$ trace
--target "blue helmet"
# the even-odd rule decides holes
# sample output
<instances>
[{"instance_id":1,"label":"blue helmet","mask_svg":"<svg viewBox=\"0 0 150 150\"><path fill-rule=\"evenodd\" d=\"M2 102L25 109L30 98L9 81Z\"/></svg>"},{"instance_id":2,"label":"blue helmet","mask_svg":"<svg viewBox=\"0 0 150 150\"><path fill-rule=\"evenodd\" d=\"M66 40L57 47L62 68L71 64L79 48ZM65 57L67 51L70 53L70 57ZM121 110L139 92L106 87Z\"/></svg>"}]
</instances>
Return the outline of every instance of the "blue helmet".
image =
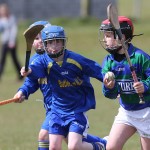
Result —
<instances>
[{"instance_id":1,"label":"blue helmet","mask_svg":"<svg viewBox=\"0 0 150 150\"><path fill-rule=\"evenodd\" d=\"M64 27L53 25L45 27L42 31L42 40L44 41L56 39L66 39L65 32L63 28Z\"/></svg>"},{"instance_id":2,"label":"blue helmet","mask_svg":"<svg viewBox=\"0 0 150 150\"><path fill-rule=\"evenodd\" d=\"M52 40L60 39L63 40L64 44L62 49L59 53L55 54L52 54L48 53L49 56L53 58L56 58L62 55L63 53L64 48L65 50L66 42L66 38L67 40L65 33L64 28L60 26L52 25L50 26L48 26L43 29L41 33L41 36L45 46L46 48L46 45L47 41Z\"/></svg>"}]
</instances>

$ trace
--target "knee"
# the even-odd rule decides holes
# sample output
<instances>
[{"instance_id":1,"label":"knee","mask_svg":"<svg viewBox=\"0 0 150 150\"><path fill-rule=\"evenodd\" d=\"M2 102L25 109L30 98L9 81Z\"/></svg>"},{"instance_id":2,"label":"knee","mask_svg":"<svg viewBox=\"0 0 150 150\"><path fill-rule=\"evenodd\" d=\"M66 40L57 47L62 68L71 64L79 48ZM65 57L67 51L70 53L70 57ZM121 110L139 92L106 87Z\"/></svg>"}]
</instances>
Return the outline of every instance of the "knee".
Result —
<instances>
[{"instance_id":1,"label":"knee","mask_svg":"<svg viewBox=\"0 0 150 150\"><path fill-rule=\"evenodd\" d=\"M118 146L112 145L106 145L106 150L121 150Z\"/></svg>"},{"instance_id":2,"label":"knee","mask_svg":"<svg viewBox=\"0 0 150 150\"><path fill-rule=\"evenodd\" d=\"M60 145L50 144L49 149L52 150L61 150L61 146Z\"/></svg>"},{"instance_id":3,"label":"knee","mask_svg":"<svg viewBox=\"0 0 150 150\"><path fill-rule=\"evenodd\" d=\"M68 150L81 150L81 146L79 144L75 144L71 143L73 144L68 144Z\"/></svg>"},{"instance_id":4,"label":"knee","mask_svg":"<svg viewBox=\"0 0 150 150\"><path fill-rule=\"evenodd\" d=\"M41 130L39 133L38 140L40 141L44 141L42 140L47 141L49 140L49 136L48 131L44 130Z\"/></svg>"}]
</instances>

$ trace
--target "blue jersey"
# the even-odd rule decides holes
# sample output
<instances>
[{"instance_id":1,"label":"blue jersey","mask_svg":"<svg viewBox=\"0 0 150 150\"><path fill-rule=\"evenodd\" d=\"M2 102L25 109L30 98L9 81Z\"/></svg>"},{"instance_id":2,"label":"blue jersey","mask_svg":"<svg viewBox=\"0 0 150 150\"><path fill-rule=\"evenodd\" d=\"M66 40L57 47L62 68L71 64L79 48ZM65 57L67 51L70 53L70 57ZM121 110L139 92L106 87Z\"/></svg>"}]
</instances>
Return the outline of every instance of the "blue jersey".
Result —
<instances>
[{"instance_id":1,"label":"blue jersey","mask_svg":"<svg viewBox=\"0 0 150 150\"><path fill-rule=\"evenodd\" d=\"M91 109L95 109L95 103L96 105L94 91L93 87L90 82L90 77L96 78L102 82L103 79L102 74L102 69L99 64L94 61L93 61L73 52L65 49L64 53L64 57L63 62L56 62L52 59L46 54L40 55L42 56L37 59L32 61L30 65L32 72L29 76L29 78L33 79L44 78L47 76L47 85L48 83L52 93L52 103L51 108L52 110L62 114L70 114L89 111L87 110Z\"/></svg>"},{"instance_id":2,"label":"blue jersey","mask_svg":"<svg viewBox=\"0 0 150 150\"><path fill-rule=\"evenodd\" d=\"M40 89L43 95L44 101L44 106L46 110L46 112L50 110L51 102L51 94L52 96L51 91L49 85L47 83L47 78L45 75L45 77L37 79L32 79L28 77L27 76L24 83L18 90L22 91L25 96L26 99L28 99L29 95L34 93L35 92L39 89ZM37 58L42 56L41 55L36 53L36 54L33 55L30 60L30 64L33 60L39 59Z\"/></svg>"},{"instance_id":3,"label":"blue jersey","mask_svg":"<svg viewBox=\"0 0 150 150\"><path fill-rule=\"evenodd\" d=\"M27 76L26 78L23 85L18 89L18 91L21 90L25 96L26 99L28 99L29 95L33 93L39 89L39 87L38 80L34 80L32 83L32 79L31 81ZM31 61L33 60L40 56L40 55L36 53L30 58L30 62L29 63L33 62Z\"/></svg>"},{"instance_id":4,"label":"blue jersey","mask_svg":"<svg viewBox=\"0 0 150 150\"><path fill-rule=\"evenodd\" d=\"M40 54L36 53L30 58L30 62L28 63L30 63L35 59L41 56Z\"/></svg>"},{"instance_id":5,"label":"blue jersey","mask_svg":"<svg viewBox=\"0 0 150 150\"><path fill-rule=\"evenodd\" d=\"M128 50L128 51L130 58L132 64L135 69L135 70L138 80L143 82L144 86L144 91L143 95L146 102L145 104L139 104L139 99L138 95L135 91L133 87L133 83L134 83L131 73L129 65L126 58L119 62L115 60L114 59L114 55L109 55L104 59L102 69L103 67L103 72L104 74L109 71L112 71L115 75L116 84L114 88L113 89L109 89L105 87L103 87L103 92L105 96L111 99L113 99L117 98L118 94L120 94L120 104L124 109L129 110L137 110L142 109L146 107L150 107L150 56L143 51L135 47L131 44L130 43Z\"/></svg>"}]
</instances>

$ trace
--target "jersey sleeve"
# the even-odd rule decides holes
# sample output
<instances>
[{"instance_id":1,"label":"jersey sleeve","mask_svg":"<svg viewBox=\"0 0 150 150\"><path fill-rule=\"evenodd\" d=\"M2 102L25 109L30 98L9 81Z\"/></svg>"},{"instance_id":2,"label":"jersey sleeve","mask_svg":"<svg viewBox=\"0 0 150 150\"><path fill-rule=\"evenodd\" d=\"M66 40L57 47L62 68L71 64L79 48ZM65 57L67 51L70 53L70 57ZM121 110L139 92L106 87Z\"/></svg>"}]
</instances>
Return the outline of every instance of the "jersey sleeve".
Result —
<instances>
[{"instance_id":1,"label":"jersey sleeve","mask_svg":"<svg viewBox=\"0 0 150 150\"><path fill-rule=\"evenodd\" d=\"M90 77L95 78L102 82L103 82L102 68L97 62L84 57L83 57L79 60L82 60L81 63L83 71L83 73Z\"/></svg>"},{"instance_id":2,"label":"jersey sleeve","mask_svg":"<svg viewBox=\"0 0 150 150\"><path fill-rule=\"evenodd\" d=\"M18 91L22 91L25 96L26 99L28 99L29 95L34 93L35 92L39 89L39 85L38 80L34 80L29 78L30 77L27 77L24 82L24 83L18 90Z\"/></svg>"},{"instance_id":3,"label":"jersey sleeve","mask_svg":"<svg viewBox=\"0 0 150 150\"><path fill-rule=\"evenodd\" d=\"M142 81L144 85L144 93L145 93L149 92L150 94L150 56L148 54L144 53L141 55L140 62L141 60L140 64L144 64L142 66L142 75L143 73Z\"/></svg>"},{"instance_id":4,"label":"jersey sleeve","mask_svg":"<svg viewBox=\"0 0 150 150\"><path fill-rule=\"evenodd\" d=\"M108 54L104 59L102 63L102 70L103 78L105 74L109 71L111 71L111 60Z\"/></svg>"},{"instance_id":5,"label":"jersey sleeve","mask_svg":"<svg viewBox=\"0 0 150 150\"><path fill-rule=\"evenodd\" d=\"M102 89L104 96L110 99L116 99L120 92L119 91L120 87L119 89L119 86L117 82L115 82L115 85L113 89L110 89L106 87L105 86L103 83ZM107 72L110 71L111 71L111 60L108 54L104 59L102 63L102 70L103 78Z\"/></svg>"},{"instance_id":6,"label":"jersey sleeve","mask_svg":"<svg viewBox=\"0 0 150 150\"><path fill-rule=\"evenodd\" d=\"M37 81L37 79L45 77L47 72L47 68L45 59L46 58L42 55L38 57L36 57L33 59L32 60L30 63L29 68L33 71L27 76L32 79L36 79Z\"/></svg>"},{"instance_id":7,"label":"jersey sleeve","mask_svg":"<svg viewBox=\"0 0 150 150\"><path fill-rule=\"evenodd\" d=\"M118 91L119 87L117 83L115 83L115 85L113 89L110 89L104 86L104 83L102 87L102 88L104 96L110 99L116 99L119 94L119 89Z\"/></svg>"}]
</instances>

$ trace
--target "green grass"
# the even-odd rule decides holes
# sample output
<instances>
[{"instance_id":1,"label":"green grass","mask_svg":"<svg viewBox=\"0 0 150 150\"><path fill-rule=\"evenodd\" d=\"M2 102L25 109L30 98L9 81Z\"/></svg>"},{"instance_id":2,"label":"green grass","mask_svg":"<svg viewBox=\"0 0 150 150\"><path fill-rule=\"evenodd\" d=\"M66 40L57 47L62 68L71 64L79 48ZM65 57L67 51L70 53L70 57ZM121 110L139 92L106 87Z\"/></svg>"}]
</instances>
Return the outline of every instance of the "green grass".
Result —
<instances>
[{"instance_id":1,"label":"green grass","mask_svg":"<svg viewBox=\"0 0 150 150\"><path fill-rule=\"evenodd\" d=\"M16 104L14 103L6 105L0 107L0 128L1 126L0 135L0 150L29 150L37 149L37 138L41 123L42 123L45 113L42 102L38 101L38 100L43 98L39 90L38 92L30 96L29 100L21 104ZM101 21L89 18L83 19L76 19L72 20L64 18L59 19L52 19L50 23L61 25L65 28L68 38L67 47L72 50L94 60L95 60L101 64L104 57L107 53L100 45L98 39L98 29ZM89 133L102 137L108 135L115 116L117 112L119 106L117 100L113 101L105 98L102 94L101 83L94 79L92 79L92 83L94 87L95 91L95 95L97 100L97 106L96 110L88 111L90 126ZM8 99L14 96L18 88L21 86L22 82L18 82L16 79L16 74L10 58L9 56L7 59L7 63L3 77L0 83L0 100ZM140 20L135 21L135 33L144 33L144 36L133 38L133 44L143 49L150 54L149 51L150 31L149 28L150 23L148 15L149 11L148 7L150 2L146 1L143 5L142 14ZM19 43L18 48L18 53L20 61L24 66L25 56L25 41L23 35L24 31L32 21L22 22L19 25L19 30L18 39ZM126 144L123 150L140 150L139 138L136 133ZM121 9L120 14L125 15L131 16L131 7L127 7L129 1L120 0L119 3ZM66 144L62 144L64 145L63 149L66 150ZM128 8L128 11L125 9Z\"/></svg>"}]
</instances>

